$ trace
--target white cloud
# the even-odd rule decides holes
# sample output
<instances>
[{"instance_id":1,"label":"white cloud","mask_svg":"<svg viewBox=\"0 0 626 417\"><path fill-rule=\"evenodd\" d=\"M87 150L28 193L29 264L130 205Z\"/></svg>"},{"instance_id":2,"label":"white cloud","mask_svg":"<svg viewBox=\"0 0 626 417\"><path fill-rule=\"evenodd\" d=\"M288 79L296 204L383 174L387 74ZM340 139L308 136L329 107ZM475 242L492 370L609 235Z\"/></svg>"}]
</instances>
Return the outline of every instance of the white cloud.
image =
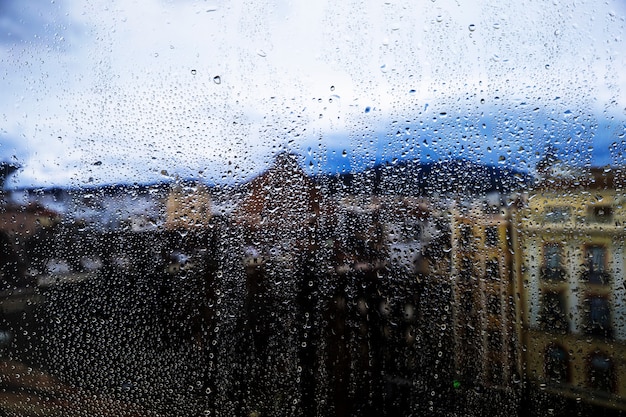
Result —
<instances>
[{"instance_id":1,"label":"white cloud","mask_svg":"<svg viewBox=\"0 0 626 417\"><path fill-rule=\"evenodd\" d=\"M626 77L623 73L624 6L618 2L491 2L478 4L469 1L417 3L409 0L370 2L287 2L279 0L225 2L188 1L170 3L156 0L113 4L105 1L67 1L53 28L34 31L47 34L39 45L5 43L0 85L6 93L0 103L0 116L8 137L24 137L28 144L17 150L26 168L18 175L21 185L61 182L158 180L163 170L213 179L247 177L267 166L267 157L284 147L303 148L319 143L330 149L348 148L356 158L396 147L377 142L376 132L395 129L394 121L432 124L433 111L467 115L478 121L490 110L500 129L506 129L505 119L526 101L541 107L546 114L562 114L565 109L626 117ZM450 123L461 129L472 121ZM6 154L11 142L4 140L3 150ZM344 143L335 142L344 135Z\"/></svg>"}]
</instances>

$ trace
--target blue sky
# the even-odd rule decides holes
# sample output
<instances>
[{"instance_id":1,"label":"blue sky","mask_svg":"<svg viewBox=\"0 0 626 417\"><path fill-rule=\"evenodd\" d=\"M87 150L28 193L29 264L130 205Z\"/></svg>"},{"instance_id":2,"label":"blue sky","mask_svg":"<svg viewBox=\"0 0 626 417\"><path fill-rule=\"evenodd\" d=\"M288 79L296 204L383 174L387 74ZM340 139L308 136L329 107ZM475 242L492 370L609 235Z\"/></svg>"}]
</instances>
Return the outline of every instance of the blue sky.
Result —
<instances>
[{"instance_id":1,"label":"blue sky","mask_svg":"<svg viewBox=\"0 0 626 417\"><path fill-rule=\"evenodd\" d=\"M6 185L16 187L156 181L178 175L214 182L244 181L267 167L276 153L284 149L301 153L310 172L358 169L395 158L425 161L456 156L531 171L547 144L556 144L564 158L580 165L624 164L626 121L626 49L624 43L626 7L619 1L486 2L389 0L344 2L252 1L179 1L151 0L122 2L65 0L23 2L4 0L0 4L0 153L3 159L15 161L24 167Z\"/></svg>"}]
</instances>

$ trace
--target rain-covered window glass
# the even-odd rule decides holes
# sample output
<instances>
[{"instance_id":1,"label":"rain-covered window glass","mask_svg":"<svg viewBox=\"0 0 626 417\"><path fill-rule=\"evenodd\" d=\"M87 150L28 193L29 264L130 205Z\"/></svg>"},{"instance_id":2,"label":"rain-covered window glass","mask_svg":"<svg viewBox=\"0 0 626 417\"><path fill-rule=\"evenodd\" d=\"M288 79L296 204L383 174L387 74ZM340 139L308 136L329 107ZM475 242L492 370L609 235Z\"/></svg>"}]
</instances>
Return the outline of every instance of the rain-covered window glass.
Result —
<instances>
[{"instance_id":1,"label":"rain-covered window glass","mask_svg":"<svg viewBox=\"0 0 626 417\"><path fill-rule=\"evenodd\" d=\"M591 388L597 390L602 391L606 393L610 393L614 391L616 385L614 364L611 358L601 353L593 353L589 359L589 369L588 380Z\"/></svg>"},{"instance_id":2,"label":"rain-covered window glass","mask_svg":"<svg viewBox=\"0 0 626 417\"><path fill-rule=\"evenodd\" d=\"M495 226L487 226L485 229L485 244L488 246L496 246L498 243L500 239L499 238L499 231L497 227Z\"/></svg>"},{"instance_id":3,"label":"rain-covered window glass","mask_svg":"<svg viewBox=\"0 0 626 417\"><path fill-rule=\"evenodd\" d=\"M545 218L546 222L553 223L559 223L568 221L570 219L570 215L571 207L556 206L558 207L547 207L545 210Z\"/></svg>"},{"instance_id":4,"label":"rain-covered window glass","mask_svg":"<svg viewBox=\"0 0 626 417\"><path fill-rule=\"evenodd\" d=\"M545 363L545 375L548 380L553 383L567 383L570 379L570 370L569 372L570 362L569 353L559 345L552 345L546 350Z\"/></svg>"},{"instance_id":5,"label":"rain-covered window glass","mask_svg":"<svg viewBox=\"0 0 626 417\"><path fill-rule=\"evenodd\" d=\"M612 207L608 206L596 205L598 206L593 206L589 208L589 217L592 222L609 223L612 221L612 211L613 213Z\"/></svg>"},{"instance_id":6,"label":"rain-covered window glass","mask_svg":"<svg viewBox=\"0 0 626 417\"><path fill-rule=\"evenodd\" d=\"M583 274L583 279L589 283L600 284L605 284L609 281L610 277L606 269L607 255L607 249L605 246L595 245L590 245L585 248L586 262L586 268Z\"/></svg>"},{"instance_id":7,"label":"rain-covered window glass","mask_svg":"<svg viewBox=\"0 0 626 417\"><path fill-rule=\"evenodd\" d=\"M599 296L591 296L586 299L587 320L586 327L586 333L600 336L611 337L613 334L610 306L609 302L605 297Z\"/></svg>"},{"instance_id":8,"label":"rain-covered window glass","mask_svg":"<svg viewBox=\"0 0 626 417\"><path fill-rule=\"evenodd\" d=\"M497 259L492 259L487 261L485 268L485 279L495 281L500 280L501 276L500 271L500 267L499 263Z\"/></svg>"},{"instance_id":9,"label":"rain-covered window glass","mask_svg":"<svg viewBox=\"0 0 626 417\"><path fill-rule=\"evenodd\" d=\"M552 332L565 332L568 330L569 326L566 307L566 301L564 293L560 292L546 292L542 297L541 318L544 330Z\"/></svg>"},{"instance_id":10,"label":"rain-covered window glass","mask_svg":"<svg viewBox=\"0 0 626 417\"><path fill-rule=\"evenodd\" d=\"M561 245L553 243L543 245L543 264L541 272L541 275L544 280L561 280L565 278L565 272L563 266L563 257Z\"/></svg>"},{"instance_id":11,"label":"rain-covered window glass","mask_svg":"<svg viewBox=\"0 0 626 417\"><path fill-rule=\"evenodd\" d=\"M44 1L0 0L0 416L333 416L575 416L626 414L626 3L619 0L498 1L444 0L293 1L279 0L58 0Z\"/></svg>"}]
</instances>

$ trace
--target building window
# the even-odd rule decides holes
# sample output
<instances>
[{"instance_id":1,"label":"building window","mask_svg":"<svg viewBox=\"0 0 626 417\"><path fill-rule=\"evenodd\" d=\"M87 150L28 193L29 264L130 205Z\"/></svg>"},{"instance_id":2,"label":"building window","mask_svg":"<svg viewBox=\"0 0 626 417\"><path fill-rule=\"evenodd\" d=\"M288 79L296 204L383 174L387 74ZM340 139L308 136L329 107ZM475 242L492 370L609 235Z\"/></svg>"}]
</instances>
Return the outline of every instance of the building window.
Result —
<instances>
[{"instance_id":1,"label":"building window","mask_svg":"<svg viewBox=\"0 0 626 417\"><path fill-rule=\"evenodd\" d=\"M594 353L589 360L589 368L588 381L589 385L592 389L609 393L613 392L615 388L615 372L613 362L607 355L600 353Z\"/></svg>"},{"instance_id":2,"label":"building window","mask_svg":"<svg viewBox=\"0 0 626 417\"><path fill-rule=\"evenodd\" d=\"M493 315L500 316L502 311L502 307L501 303L500 296L496 294L491 294L487 299L487 309L489 313Z\"/></svg>"},{"instance_id":3,"label":"building window","mask_svg":"<svg viewBox=\"0 0 626 417\"><path fill-rule=\"evenodd\" d=\"M496 226L487 226L485 229L485 245L487 246L494 247L498 245L499 239L498 227Z\"/></svg>"},{"instance_id":4,"label":"building window","mask_svg":"<svg viewBox=\"0 0 626 417\"><path fill-rule=\"evenodd\" d=\"M585 261L586 269L583 273L582 280L594 284L608 284L610 277L607 271L607 250L605 246L599 245L590 245L585 248Z\"/></svg>"},{"instance_id":5,"label":"building window","mask_svg":"<svg viewBox=\"0 0 626 417\"><path fill-rule=\"evenodd\" d=\"M491 259L486 262L485 269L485 279L487 280L496 281L500 280L500 272L499 263L497 259Z\"/></svg>"},{"instance_id":6,"label":"building window","mask_svg":"<svg viewBox=\"0 0 626 417\"><path fill-rule=\"evenodd\" d=\"M557 223L566 222L570 217L570 207L548 207L544 213L545 222L552 223Z\"/></svg>"},{"instance_id":7,"label":"building window","mask_svg":"<svg viewBox=\"0 0 626 417\"><path fill-rule=\"evenodd\" d=\"M588 207L588 217L591 222L602 223L608 223L612 221L613 217L613 212L612 207L608 206L596 206Z\"/></svg>"},{"instance_id":8,"label":"building window","mask_svg":"<svg viewBox=\"0 0 626 417\"><path fill-rule=\"evenodd\" d=\"M610 309L610 305L607 298L600 296L591 296L586 299L585 309L587 316L585 329L587 334L604 337L612 337L612 330Z\"/></svg>"},{"instance_id":9,"label":"building window","mask_svg":"<svg viewBox=\"0 0 626 417\"><path fill-rule=\"evenodd\" d=\"M569 355L565 349L557 345L552 345L546 350L545 359L545 376L548 381L555 383L564 383L568 382L570 377L569 372Z\"/></svg>"},{"instance_id":10,"label":"building window","mask_svg":"<svg viewBox=\"0 0 626 417\"><path fill-rule=\"evenodd\" d=\"M461 224L459 232L460 232L459 243L462 250L470 250L473 246L474 241L474 237L471 226L467 224Z\"/></svg>"},{"instance_id":11,"label":"building window","mask_svg":"<svg viewBox=\"0 0 626 417\"><path fill-rule=\"evenodd\" d=\"M543 257L541 271L541 278L545 280L564 280L566 275L563 266L563 251L560 245L555 243L544 244L543 251Z\"/></svg>"},{"instance_id":12,"label":"building window","mask_svg":"<svg viewBox=\"0 0 626 417\"><path fill-rule=\"evenodd\" d=\"M557 331L562 333L567 332L569 326L566 313L566 302L564 294L560 292L547 292L542 296L541 307L541 315L540 320L543 328L547 331Z\"/></svg>"},{"instance_id":13,"label":"building window","mask_svg":"<svg viewBox=\"0 0 626 417\"><path fill-rule=\"evenodd\" d=\"M464 257L461 261L459 271L459 275L462 280L466 282L472 281L477 274L475 273L473 264L472 260Z\"/></svg>"}]
</instances>

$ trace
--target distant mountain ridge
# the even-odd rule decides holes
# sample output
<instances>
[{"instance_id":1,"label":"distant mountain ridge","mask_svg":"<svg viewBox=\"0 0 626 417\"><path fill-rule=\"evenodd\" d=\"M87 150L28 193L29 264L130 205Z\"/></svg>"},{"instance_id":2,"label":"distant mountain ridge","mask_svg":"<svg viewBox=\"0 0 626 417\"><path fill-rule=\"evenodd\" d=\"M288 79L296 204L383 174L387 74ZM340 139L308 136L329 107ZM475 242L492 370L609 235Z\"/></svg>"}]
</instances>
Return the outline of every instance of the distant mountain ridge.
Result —
<instances>
[{"instance_id":1,"label":"distant mountain ridge","mask_svg":"<svg viewBox=\"0 0 626 417\"><path fill-rule=\"evenodd\" d=\"M387 195L392 194L421 196L439 193L455 193L468 195L485 194L493 192L508 193L523 189L532 183L533 177L527 173L508 168L503 168L479 163L463 159L452 159L442 161L423 163L411 161L402 161L380 164L360 172L318 176L318 181L326 184L330 193L360 193L369 192L376 195Z\"/></svg>"},{"instance_id":2,"label":"distant mountain ridge","mask_svg":"<svg viewBox=\"0 0 626 417\"><path fill-rule=\"evenodd\" d=\"M357 172L315 175L312 179L322 186L323 190L331 194L343 193L354 194L370 193L376 195L391 195L424 196L436 194L456 193L467 195L485 194L492 192L507 193L523 189L533 183L533 177L527 173L509 168L503 168L462 159L449 160L424 163L404 160L393 163L388 162ZM48 195L60 200L66 199L72 195L76 196L91 195L102 197L108 196L152 194L163 198L175 181L166 181L148 184L115 184L101 185L40 187L17 189L12 191L19 194L28 191L33 195ZM228 188L232 193L251 181L235 186L219 186L206 184L213 190L220 190L228 194ZM180 179L181 184L191 184L202 181L196 179Z\"/></svg>"}]
</instances>

